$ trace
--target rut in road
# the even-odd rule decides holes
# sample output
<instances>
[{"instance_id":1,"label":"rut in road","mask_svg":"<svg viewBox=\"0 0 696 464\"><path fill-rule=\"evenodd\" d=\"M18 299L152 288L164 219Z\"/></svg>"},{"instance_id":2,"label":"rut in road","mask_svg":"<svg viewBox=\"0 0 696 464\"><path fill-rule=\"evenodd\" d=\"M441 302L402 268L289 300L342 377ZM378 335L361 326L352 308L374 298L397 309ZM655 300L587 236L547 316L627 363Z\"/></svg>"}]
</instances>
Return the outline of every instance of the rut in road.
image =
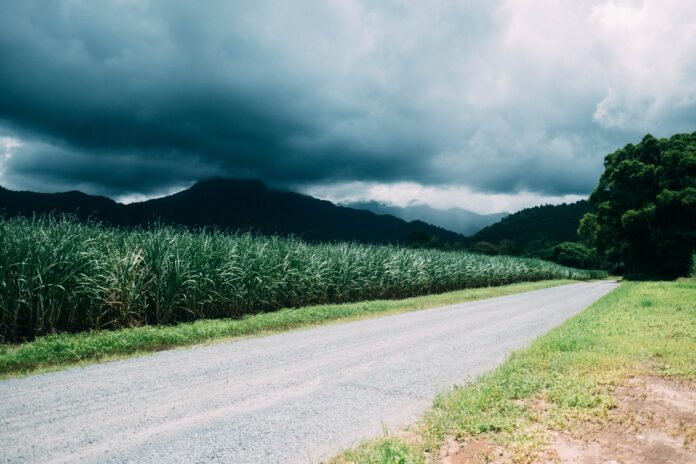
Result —
<instances>
[{"instance_id":1,"label":"rut in road","mask_svg":"<svg viewBox=\"0 0 696 464\"><path fill-rule=\"evenodd\" d=\"M296 331L252 339L167 351L132 359L0 382L0 462L170 462L299 463L316 462L362 440L380 434L384 426L394 430L413 421L431 404L436 393L496 366L512 352L574 315L617 286L612 282L573 284L487 300Z\"/></svg>"}]
</instances>

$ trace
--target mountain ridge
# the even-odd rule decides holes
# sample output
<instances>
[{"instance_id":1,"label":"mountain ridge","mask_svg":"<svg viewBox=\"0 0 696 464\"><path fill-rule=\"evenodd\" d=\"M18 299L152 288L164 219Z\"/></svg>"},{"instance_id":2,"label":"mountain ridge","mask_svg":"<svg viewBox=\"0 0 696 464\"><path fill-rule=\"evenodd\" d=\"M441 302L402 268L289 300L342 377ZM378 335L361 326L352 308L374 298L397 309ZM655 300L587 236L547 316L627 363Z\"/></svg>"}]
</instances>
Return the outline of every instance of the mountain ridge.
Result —
<instances>
[{"instance_id":1,"label":"mountain ridge","mask_svg":"<svg viewBox=\"0 0 696 464\"><path fill-rule=\"evenodd\" d=\"M251 231L265 234L292 235L311 241L355 241L367 243L409 243L415 235L449 243L463 243L466 239L461 235L421 221L407 221L391 216L378 215L371 212L338 205L303 194L272 189L259 180L214 178L198 182L188 189L164 197L126 204L119 203L106 197L86 194L78 191L43 193L9 190L0 186L0 211L9 216L57 213L75 214L80 220L94 219L113 226L140 227L155 223L183 226L193 229L211 227L229 231Z\"/></svg>"}]
</instances>

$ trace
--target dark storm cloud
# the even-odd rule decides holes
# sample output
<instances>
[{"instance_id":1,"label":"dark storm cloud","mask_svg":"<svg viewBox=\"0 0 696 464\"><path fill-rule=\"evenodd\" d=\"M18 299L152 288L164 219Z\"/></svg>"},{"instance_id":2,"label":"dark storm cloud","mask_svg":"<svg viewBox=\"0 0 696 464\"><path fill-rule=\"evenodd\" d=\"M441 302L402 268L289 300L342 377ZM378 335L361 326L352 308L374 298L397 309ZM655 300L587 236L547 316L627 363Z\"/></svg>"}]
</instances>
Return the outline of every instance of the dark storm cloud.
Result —
<instances>
[{"instance_id":1,"label":"dark storm cloud","mask_svg":"<svg viewBox=\"0 0 696 464\"><path fill-rule=\"evenodd\" d=\"M655 88L638 52L627 58L607 45L623 34L633 36L605 1L579 8L545 7L546 15L539 19L535 2L371 2L367 1L207 2L115 0L102 1L42 1L4 2L0 7L0 134L8 147L0 160L0 184L45 190L79 187L102 194L154 193L214 175L253 177L288 186L338 183L359 180L385 183L407 181L430 185L461 185L478 191L512 193L523 190L548 194L587 193L594 185L605 153L649 130L658 134L686 130L694 113L694 78L687 73L696 60L686 58L695 41L685 37L676 53L684 66L661 66L669 92ZM675 15L674 27L679 31L693 23L675 4L661 9ZM629 69L637 78L625 83L620 78ZM638 51L659 46L647 41Z\"/></svg>"}]
</instances>

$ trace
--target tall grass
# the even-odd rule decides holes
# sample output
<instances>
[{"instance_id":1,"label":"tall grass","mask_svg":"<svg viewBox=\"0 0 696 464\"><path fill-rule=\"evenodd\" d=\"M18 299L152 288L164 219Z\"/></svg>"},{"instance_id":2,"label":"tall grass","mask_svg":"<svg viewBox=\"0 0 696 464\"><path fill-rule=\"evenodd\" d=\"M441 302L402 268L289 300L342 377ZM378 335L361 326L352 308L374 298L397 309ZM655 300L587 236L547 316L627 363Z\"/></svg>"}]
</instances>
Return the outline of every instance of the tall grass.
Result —
<instances>
[{"instance_id":1,"label":"tall grass","mask_svg":"<svg viewBox=\"0 0 696 464\"><path fill-rule=\"evenodd\" d=\"M182 322L205 318L235 317L279 308L370 299L398 298L465 288L558 278L584 279L601 276L539 260L431 250L417 250L393 246L374 246L344 243L332 244L309 244L293 239L200 231L196 233L163 227L147 230L125 231L80 223L69 218L0 219L0 341L26 340L47 333Z\"/></svg>"}]
</instances>

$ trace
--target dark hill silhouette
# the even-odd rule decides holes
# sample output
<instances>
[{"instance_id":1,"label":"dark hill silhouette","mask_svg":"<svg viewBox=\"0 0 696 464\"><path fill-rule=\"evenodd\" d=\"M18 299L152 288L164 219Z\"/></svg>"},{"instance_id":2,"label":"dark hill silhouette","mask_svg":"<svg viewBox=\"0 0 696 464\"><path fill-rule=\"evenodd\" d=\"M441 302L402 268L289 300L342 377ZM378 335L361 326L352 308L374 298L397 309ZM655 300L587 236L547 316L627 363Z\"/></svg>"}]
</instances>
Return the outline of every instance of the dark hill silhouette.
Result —
<instances>
[{"instance_id":1,"label":"dark hill silhouette","mask_svg":"<svg viewBox=\"0 0 696 464\"><path fill-rule=\"evenodd\" d=\"M83 220L93 217L112 223L120 223L121 210L124 206L106 197L90 195L77 191L73 191L57 193L39 193L27 191L13 191L0 187L0 211L8 216L16 216L21 215L30 217L34 214L43 214L52 212L73 214Z\"/></svg>"},{"instance_id":2,"label":"dark hill silhouette","mask_svg":"<svg viewBox=\"0 0 696 464\"><path fill-rule=\"evenodd\" d=\"M213 179L199 182L188 189L166 197L124 205L105 197L88 195L80 192L71 192L50 194L11 191L0 187L0 210L9 216L54 213L71 213L83 220L90 218L115 226L144 226L157 222L191 228L212 227L227 231L240 230L268 234L295 235L311 241L356 241L368 243L407 243L415 236L425 236L434 238L441 242L455 243L465 241L463 236L420 221L407 222L389 215L377 215L372 212L334 205L333 203L297 193L272 190L259 180Z\"/></svg>"},{"instance_id":3,"label":"dark hill silhouette","mask_svg":"<svg viewBox=\"0 0 696 464\"><path fill-rule=\"evenodd\" d=\"M552 260L553 247L565 242L578 242L579 238L577 232L580 220L584 214L591 211L592 207L588 201L581 200L572 204L550 205L538 206L521 210L504 218L500 221L481 230L472 236L468 238L469 245L481 251L486 251L520 255L535 256Z\"/></svg>"}]
</instances>

